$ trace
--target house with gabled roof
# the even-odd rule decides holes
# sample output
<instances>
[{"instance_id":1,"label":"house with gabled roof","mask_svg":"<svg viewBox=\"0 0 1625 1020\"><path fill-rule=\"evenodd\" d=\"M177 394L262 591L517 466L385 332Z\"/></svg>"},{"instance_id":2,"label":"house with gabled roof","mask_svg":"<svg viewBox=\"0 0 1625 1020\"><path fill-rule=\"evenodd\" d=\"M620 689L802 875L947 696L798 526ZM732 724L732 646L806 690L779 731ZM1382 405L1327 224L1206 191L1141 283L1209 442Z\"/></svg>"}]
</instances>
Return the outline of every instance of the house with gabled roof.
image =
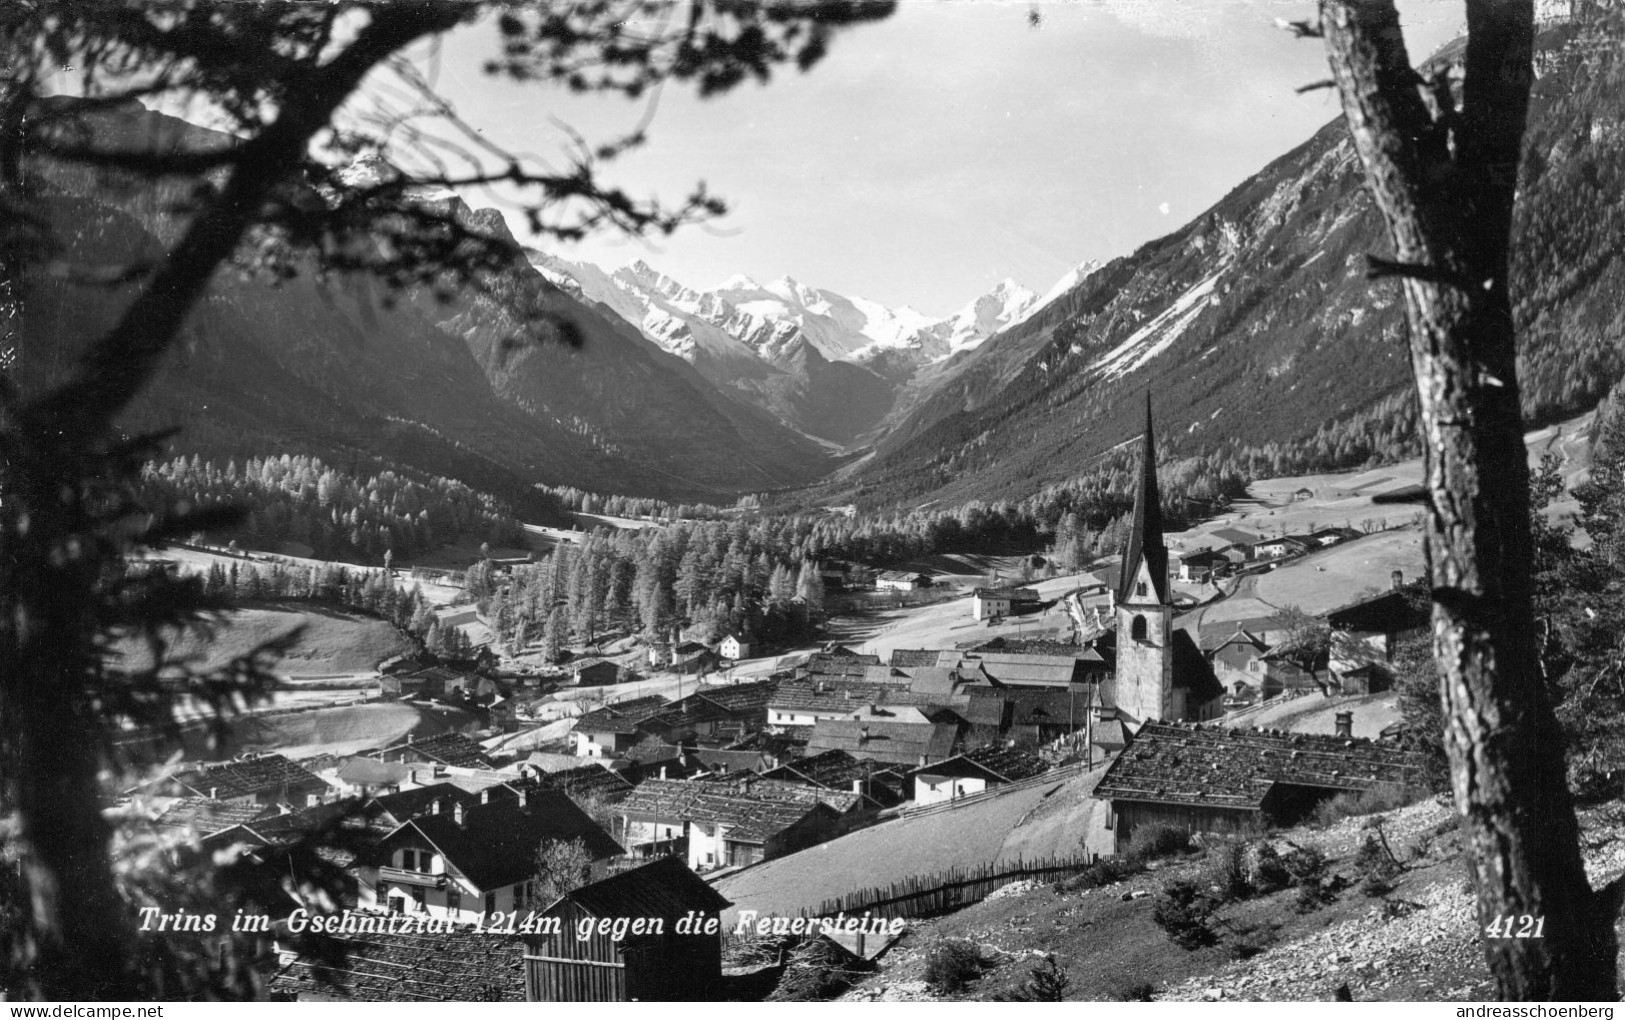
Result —
<instances>
[{"instance_id":1,"label":"house with gabled roof","mask_svg":"<svg viewBox=\"0 0 1625 1020\"><path fill-rule=\"evenodd\" d=\"M900 570L885 570L876 575L875 588L881 591L911 591L932 586L932 579L930 575L918 571Z\"/></svg>"},{"instance_id":2,"label":"house with gabled roof","mask_svg":"<svg viewBox=\"0 0 1625 1020\"><path fill-rule=\"evenodd\" d=\"M495 764L477 741L459 732L450 731L421 738L410 732L399 742L371 752L367 756L386 762L491 769Z\"/></svg>"},{"instance_id":3,"label":"house with gabled roof","mask_svg":"<svg viewBox=\"0 0 1625 1020\"><path fill-rule=\"evenodd\" d=\"M913 783L913 799L917 806L955 799L983 792L990 788L1032 778L1050 770L1049 764L1035 754L1018 748L1000 745L989 745L911 770L908 774Z\"/></svg>"},{"instance_id":4,"label":"house with gabled roof","mask_svg":"<svg viewBox=\"0 0 1625 1020\"><path fill-rule=\"evenodd\" d=\"M572 737L575 753L583 757L617 757L645 736L638 723L667 710L669 703L657 695L650 695L602 706L579 717L572 728Z\"/></svg>"},{"instance_id":5,"label":"house with gabled roof","mask_svg":"<svg viewBox=\"0 0 1625 1020\"><path fill-rule=\"evenodd\" d=\"M762 773L763 780L796 783L824 790L849 791L859 794L879 808L890 807L905 799L907 786L901 766L893 766L871 760L859 759L844 750L834 749L785 763Z\"/></svg>"},{"instance_id":6,"label":"house with gabled roof","mask_svg":"<svg viewBox=\"0 0 1625 1020\"><path fill-rule=\"evenodd\" d=\"M952 753L957 737L957 727L946 722L898 722L864 719L836 719L824 718L815 723L808 745L808 756L831 750L843 750L857 758L897 765L924 765L947 757Z\"/></svg>"},{"instance_id":7,"label":"house with gabled roof","mask_svg":"<svg viewBox=\"0 0 1625 1020\"><path fill-rule=\"evenodd\" d=\"M147 792L158 793L168 791L184 796L261 805L284 804L301 808L320 801L332 789L326 781L298 764L277 753L245 754L229 761L190 766L146 786Z\"/></svg>"},{"instance_id":8,"label":"house with gabled roof","mask_svg":"<svg viewBox=\"0 0 1625 1020\"><path fill-rule=\"evenodd\" d=\"M442 800L433 801L429 813L416 815L380 839L373 855L361 868L359 906L470 923L496 912L524 907L534 878L536 853L543 840L582 841L592 862L589 877L603 877L610 859L622 855L622 847L560 790L525 787L508 796L492 796L490 791L477 795L477 802L453 798L448 808Z\"/></svg>"},{"instance_id":9,"label":"house with gabled roof","mask_svg":"<svg viewBox=\"0 0 1625 1020\"><path fill-rule=\"evenodd\" d=\"M1109 823L1119 853L1130 844L1134 831L1144 825L1167 825L1190 833L1243 831L1261 822L1288 825L1304 818L1319 802L1343 792L1358 793L1382 786L1413 786L1422 783L1421 764L1412 753L1392 744L1337 735L1321 735L1152 721L1144 724L1098 782L1093 795L1111 803Z\"/></svg>"},{"instance_id":10,"label":"house with gabled roof","mask_svg":"<svg viewBox=\"0 0 1625 1020\"><path fill-rule=\"evenodd\" d=\"M795 784L762 782L748 778L729 782L693 782L653 779L644 781L616 807L621 817L621 837L631 854L645 856L679 853L696 872L750 864L811 846L849 830L864 813L863 799L857 793L816 789Z\"/></svg>"},{"instance_id":11,"label":"house with gabled roof","mask_svg":"<svg viewBox=\"0 0 1625 1020\"><path fill-rule=\"evenodd\" d=\"M720 912L732 904L675 857L666 857L568 892L541 911L541 933L530 937L525 960L527 998L533 1001L576 1002L708 1001L723 998ZM617 926L625 924L623 936L614 937ZM677 926L687 919L684 932Z\"/></svg>"}]
</instances>

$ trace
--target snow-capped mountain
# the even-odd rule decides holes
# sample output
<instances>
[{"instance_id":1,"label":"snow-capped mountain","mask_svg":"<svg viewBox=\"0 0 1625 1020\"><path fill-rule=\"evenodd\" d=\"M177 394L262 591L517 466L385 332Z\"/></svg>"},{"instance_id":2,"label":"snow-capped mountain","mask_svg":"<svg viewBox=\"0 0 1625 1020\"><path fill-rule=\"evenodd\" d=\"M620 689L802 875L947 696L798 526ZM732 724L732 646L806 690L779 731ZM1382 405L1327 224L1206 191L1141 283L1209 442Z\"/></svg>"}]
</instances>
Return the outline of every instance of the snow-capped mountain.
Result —
<instances>
[{"instance_id":1,"label":"snow-capped mountain","mask_svg":"<svg viewBox=\"0 0 1625 1020\"><path fill-rule=\"evenodd\" d=\"M874 301L808 286L787 276L764 284L736 274L710 290L697 290L639 260L611 273L595 265L531 251L532 264L558 286L575 295L604 305L664 350L685 359L712 381L730 386L808 434L844 445L858 438L891 410L897 389L921 367L975 347L1028 312L1036 297L1009 279L946 319L934 319L909 307L891 308Z\"/></svg>"}]
</instances>

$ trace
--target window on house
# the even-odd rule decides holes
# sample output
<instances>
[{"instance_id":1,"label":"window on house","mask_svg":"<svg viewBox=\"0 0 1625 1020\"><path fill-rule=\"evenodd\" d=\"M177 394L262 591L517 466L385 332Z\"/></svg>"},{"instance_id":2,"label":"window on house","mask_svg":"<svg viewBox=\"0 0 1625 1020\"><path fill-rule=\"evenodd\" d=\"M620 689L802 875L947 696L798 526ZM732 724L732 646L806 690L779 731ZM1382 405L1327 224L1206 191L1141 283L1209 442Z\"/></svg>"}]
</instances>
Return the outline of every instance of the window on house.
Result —
<instances>
[{"instance_id":1,"label":"window on house","mask_svg":"<svg viewBox=\"0 0 1625 1020\"><path fill-rule=\"evenodd\" d=\"M446 891L446 905L448 913L454 915L460 911L462 906L461 901L462 897L460 887L454 884L448 884Z\"/></svg>"},{"instance_id":2,"label":"window on house","mask_svg":"<svg viewBox=\"0 0 1625 1020\"><path fill-rule=\"evenodd\" d=\"M426 893L423 886L413 886L411 889L411 895L416 906L420 911L426 907Z\"/></svg>"},{"instance_id":3,"label":"window on house","mask_svg":"<svg viewBox=\"0 0 1625 1020\"><path fill-rule=\"evenodd\" d=\"M1148 586L1146 582L1142 581L1137 583L1136 588L1136 595L1141 597L1148 595Z\"/></svg>"},{"instance_id":4,"label":"window on house","mask_svg":"<svg viewBox=\"0 0 1625 1020\"><path fill-rule=\"evenodd\" d=\"M487 915L495 913L497 909L497 899L495 890L485 894L484 905L484 910Z\"/></svg>"},{"instance_id":5,"label":"window on house","mask_svg":"<svg viewBox=\"0 0 1625 1020\"><path fill-rule=\"evenodd\" d=\"M412 871L416 871L416 851L412 849L405 849L400 852L400 866L403 870Z\"/></svg>"},{"instance_id":6,"label":"window on house","mask_svg":"<svg viewBox=\"0 0 1625 1020\"><path fill-rule=\"evenodd\" d=\"M1131 624L1130 635L1132 640L1139 641L1145 641L1147 637L1147 625L1145 617L1136 615Z\"/></svg>"}]
</instances>

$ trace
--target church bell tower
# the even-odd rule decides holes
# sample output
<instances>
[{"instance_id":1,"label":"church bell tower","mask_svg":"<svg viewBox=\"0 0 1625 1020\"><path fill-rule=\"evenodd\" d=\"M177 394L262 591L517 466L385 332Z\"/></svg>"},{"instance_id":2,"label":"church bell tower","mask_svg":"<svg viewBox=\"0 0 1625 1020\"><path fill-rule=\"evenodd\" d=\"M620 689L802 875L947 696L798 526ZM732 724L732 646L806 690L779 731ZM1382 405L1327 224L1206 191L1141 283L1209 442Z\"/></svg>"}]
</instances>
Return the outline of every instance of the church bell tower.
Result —
<instances>
[{"instance_id":1,"label":"church bell tower","mask_svg":"<svg viewBox=\"0 0 1625 1020\"><path fill-rule=\"evenodd\" d=\"M1116 653L1115 698L1119 712L1139 723L1154 719L1171 720L1183 714L1173 702L1172 596L1168 570L1168 555L1163 539L1150 401L1147 393L1145 427L1131 529L1124 547L1121 576L1115 593Z\"/></svg>"}]
</instances>

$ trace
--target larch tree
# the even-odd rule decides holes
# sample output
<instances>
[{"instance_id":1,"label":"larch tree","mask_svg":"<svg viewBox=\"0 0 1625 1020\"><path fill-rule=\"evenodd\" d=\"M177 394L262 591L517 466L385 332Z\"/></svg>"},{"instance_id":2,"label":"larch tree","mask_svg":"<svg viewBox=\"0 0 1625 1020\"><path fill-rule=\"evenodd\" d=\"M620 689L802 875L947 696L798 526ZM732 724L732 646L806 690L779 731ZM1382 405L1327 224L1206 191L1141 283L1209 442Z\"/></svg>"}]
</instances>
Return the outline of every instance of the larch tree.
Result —
<instances>
[{"instance_id":1,"label":"larch tree","mask_svg":"<svg viewBox=\"0 0 1625 1020\"><path fill-rule=\"evenodd\" d=\"M1519 164L1533 80L1533 0L1468 0L1459 79L1448 63L1421 72L1410 63L1393 0L1319 0L1319 24L1296 26L1305 34L1322 36L1356 151L1393 246L1391 256L1370 259L1372 275L1397 280L1404 294L1426 460L1425 540L1432 602L1432 648L1438 669L1454 797L1462 819L1487 960L1501 998L1523 1000L1617 998L1615 924L1622 894L1621 882L1593 891L1581 858L1578 823L1565 776L1563 741L1540 670L1532 589L1530 475L1524 443L1508 270ZM1538 938L1507 937L1507 918L1543 918Z\"/></svg>"},{"instance_id":2,"label":"larch tree","mask_svg":"<svg viewBox=\"0 0 1625 1020\"><path fill-rule=\"evenodd\" d=\"M499 183L517 197L518 212L539 234L572 239L602 229L658 234L723 211L702 187L674 208L641 202L601 180L599 164L641 142L641 131L552 168L492 145L457 115L411 58L414 49L489 13L501 38L486 70L514 80L638 98L671 81L714 95L788 65L807 70L822 57L839 27L888 15L890 4L860 0L667 0L582 0L557 3L445 0L334 0L328 3L155 0L143 4L14 0L0 7L0 427L0 805L9 866L0 869L0 982L9 996L69 1000L253 995L252 970L197 956L183 962L163 940L138 938L131 900L113 872L112 827L102 813L101 770L128 765L110 737L121 724L173 731L178 709L201 706L217 719L268 693L271 646L208 676L187 671L164 652L175 630L221 608L192 580L124 575L121 558L136 546L240 524L235 512L134 505L131 483L164 436L122 437L116 422L156 374L218 269L240 259L282 275L316 264L330 274L371 274L390 286L477 287L521 258L509 243L414 193ZM175 225L161 250L116 266L73 265L40 186L40 170L121 176L171 205ZM60 278L122 288L129 296L114 324L86 340L70 370L39 388L17 386L18 352L47 340L18 341L30 287ZM224 125L224 144L172 146L108 129L133 100L208 112ZM104 642L115 627L143 636L161 665L137 674L109 667ZM68 67L82 98L53 102L43 92ZM356 102L381 75L393 83L371 103ZM389 169L369 176L344 172L363 158Z\"/></svg>"}]
</instances>

